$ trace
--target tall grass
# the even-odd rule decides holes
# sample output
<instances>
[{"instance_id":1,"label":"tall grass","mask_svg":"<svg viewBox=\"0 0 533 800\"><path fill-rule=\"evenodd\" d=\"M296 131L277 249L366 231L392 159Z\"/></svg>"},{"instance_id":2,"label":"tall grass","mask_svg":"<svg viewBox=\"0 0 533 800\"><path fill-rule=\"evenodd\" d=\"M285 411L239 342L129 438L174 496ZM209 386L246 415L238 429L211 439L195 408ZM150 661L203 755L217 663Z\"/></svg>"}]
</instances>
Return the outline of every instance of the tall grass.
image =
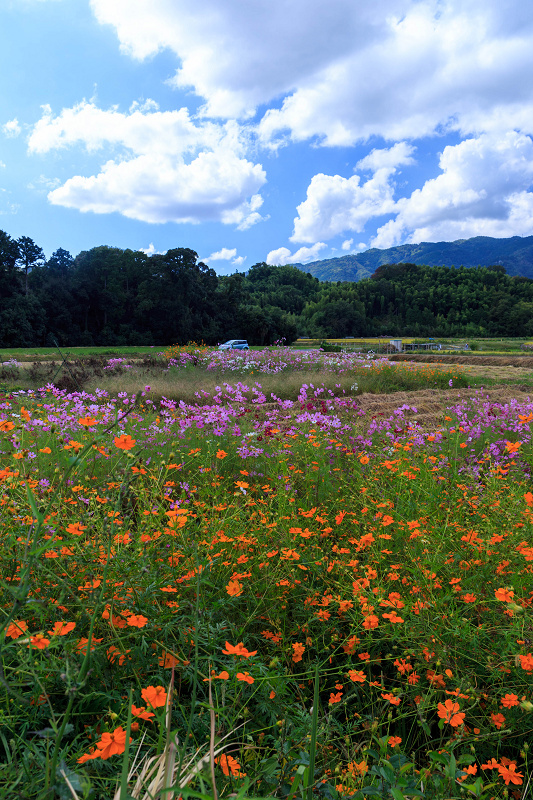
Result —
<instances>
[{"instance_id":1,"label":"tall grass","mask_svg":"<svg viewBox=\"0 0 533 800\"><path fill-rule=\"evenodd\" d=\"M0 385L6 391L21 389L37 389L52 384L69 391L82 391L93 393L99 388L116 397L121 393L136 394L149 386L153 397L160 399L164 397L178 399L188 403L197 403L199 396L213 396L221 384L245 383L250 386L259 383L267 397L274 395L282 399L296 399L303 381L313 385L325 384L337 395L351 395L365 392L378 394L423 389L429 387L445 389L452 384L457 387L472 385L472 380L456 367L440 368L424 364L392 363L383 358L372 361L358 358L337 360L333 357L325 357L309 364L299 365L298 372L288 367L272 374L256 368L227 369L207 370L204 365L188 365L182 368L168 367L165 360L152 358L137 362L121 364L112 369L107 368L108 361L95 359L36 364L29 368L23 365L5 365L0 371Z\"/></svg>"}]
</instances>

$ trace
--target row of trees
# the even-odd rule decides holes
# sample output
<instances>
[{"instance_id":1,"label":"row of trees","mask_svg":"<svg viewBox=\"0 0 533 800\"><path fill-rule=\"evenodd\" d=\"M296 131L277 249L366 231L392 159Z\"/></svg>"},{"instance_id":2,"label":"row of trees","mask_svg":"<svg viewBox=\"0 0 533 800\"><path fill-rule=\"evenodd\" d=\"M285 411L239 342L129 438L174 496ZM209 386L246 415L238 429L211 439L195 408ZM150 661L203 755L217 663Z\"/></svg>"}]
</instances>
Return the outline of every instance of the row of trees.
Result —
<instances>
[{"instance_id":1,"label":"row of trees","mask_svg":"<svg viewBox=\"0 0 533 800\"><path fill-rule=\"evenodd\" d=\"M250 290L250 283L243 274L221 278L199 259L195 251L185 248L170 249L166 254L149 256L142 252L103 246L82 252L74 258L68 251L58 248L47 261L41 249L26 237L15 240L0 230L0 347L38 347L52 344L55 339L62 345L123 345L184 343L193 340L214 344L227 339L246 337L253 343L268 344L280 339L293 340L298 336L295 321L277 305L265 305L262 298ZM297 279L305 274L293 269Z\"/></svg>"},{"instance_id":2,"label":"row of trees","mask_svg":"<svg viewBox=\"0 0 533 800\"><path fill-rule=\"evenodd\" d=\"M260 262L244 273L221 277L200 261L195 251L182 247L149 257L143 252L100 246L73 256L61 247L46 261L42 249L26 236L16 240L0 230L0 347L40 347L57 341L62 345L165 345L195 340L213 344L231 338L247 338L251 344L269 344L281 339L291 342L299 336L328 337L391 335L440 336L533 336L533 280L507 276L503 267L467 268L428 267L406 264L380 266L371 278L355 283L325 283L293 266L274 267Z\"/></svg>"},{"instance_id":3,"label":"row of trees","mask_svg":"<svg viewBox=\"0 0 533 800\"><path fill-rule=\"evenodd\" d=\"M519 276L510 277L502 266L465 268L433 267L410 264L395 264L380 266L370 278L356 283L321 283L318 295L306 305L303 315L310 335L314 335L317 330L328 336L368 335L415 336L419 337L484 336L533 336L533 280Z\"/></svg>"}]
</instances>

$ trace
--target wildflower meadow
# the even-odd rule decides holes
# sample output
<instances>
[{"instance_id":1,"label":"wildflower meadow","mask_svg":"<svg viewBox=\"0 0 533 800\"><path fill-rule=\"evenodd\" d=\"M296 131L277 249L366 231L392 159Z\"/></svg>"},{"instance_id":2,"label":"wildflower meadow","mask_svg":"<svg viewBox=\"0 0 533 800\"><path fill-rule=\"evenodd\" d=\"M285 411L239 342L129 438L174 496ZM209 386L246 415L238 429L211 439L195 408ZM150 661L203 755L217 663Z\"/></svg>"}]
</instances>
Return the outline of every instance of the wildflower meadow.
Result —
<instances>
[{"instance_id":1,"label":"wildflower meadow","mask_svg":"<svg viewBox=\"0 0 533 800\"><path fill-rule=\"evenodd\" d=\"M343 798L527 798L531 794L533 719L533 438L533 395L498 402L481 387L459 396L469 380L456 367L443 370L352 355L290 354L286 347L236 355L194 346L167 350L164 370L189 386L189 395L156 392L151 384L116 392L104 387L70 392L51 383L38 389L7 389L0 396L0 513L1 527L0 796L8 798L117 798ZM412 404L399 404L391 413L369 414L358 401L362 385L393 373L402 387L456 389L430 424ZM135 364L113 358L109 371L135 381Z\"/></svg>"}]
</instances>

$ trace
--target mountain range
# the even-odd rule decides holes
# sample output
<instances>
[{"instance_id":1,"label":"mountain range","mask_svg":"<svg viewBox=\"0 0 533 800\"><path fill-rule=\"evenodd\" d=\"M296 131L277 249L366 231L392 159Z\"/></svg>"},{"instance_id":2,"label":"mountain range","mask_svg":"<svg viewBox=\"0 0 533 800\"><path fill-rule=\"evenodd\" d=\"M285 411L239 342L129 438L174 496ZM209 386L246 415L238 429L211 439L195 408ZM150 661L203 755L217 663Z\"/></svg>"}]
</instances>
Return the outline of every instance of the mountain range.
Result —
<instances>
[{"instance_id":1,"label":"mountain range","mask_svg":"<svg viewBox=\"0 0 533 800\"><path fill-rule=\"evenodd\" d=\"M343 281L356 282L369 277L381 264L408 263L432 266L467 267L501 265L509 275L518 275L533 279L533 236L525 237L496 238L479 236L468 239L461 239L451 242L423 242L416 244L406 244L386 249L373 248L357 254L293 265L323 281Z\"/></svg>"}]
</instances>

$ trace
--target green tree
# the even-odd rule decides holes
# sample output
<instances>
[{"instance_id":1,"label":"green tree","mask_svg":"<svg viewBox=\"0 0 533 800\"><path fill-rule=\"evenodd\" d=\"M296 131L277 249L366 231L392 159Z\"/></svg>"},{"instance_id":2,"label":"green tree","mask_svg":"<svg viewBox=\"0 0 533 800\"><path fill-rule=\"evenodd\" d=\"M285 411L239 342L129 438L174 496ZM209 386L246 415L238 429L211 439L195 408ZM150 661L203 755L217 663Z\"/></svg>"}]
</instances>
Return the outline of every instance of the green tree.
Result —
<instances>
[{"instance_id":1,"label":"green tree","mask_svg":"<svg viewBox=\"0 0 533 800\"><path fill-rule=\"evenodd\" d=\"M31 270L37 266L44 264L45 260L45 256L43 251L30 237L22 236L17 241L19 254L17 260L17 264L24 272L24 291L27 296L28 293L28 275Z\"/></svg>"}]
</instances>

